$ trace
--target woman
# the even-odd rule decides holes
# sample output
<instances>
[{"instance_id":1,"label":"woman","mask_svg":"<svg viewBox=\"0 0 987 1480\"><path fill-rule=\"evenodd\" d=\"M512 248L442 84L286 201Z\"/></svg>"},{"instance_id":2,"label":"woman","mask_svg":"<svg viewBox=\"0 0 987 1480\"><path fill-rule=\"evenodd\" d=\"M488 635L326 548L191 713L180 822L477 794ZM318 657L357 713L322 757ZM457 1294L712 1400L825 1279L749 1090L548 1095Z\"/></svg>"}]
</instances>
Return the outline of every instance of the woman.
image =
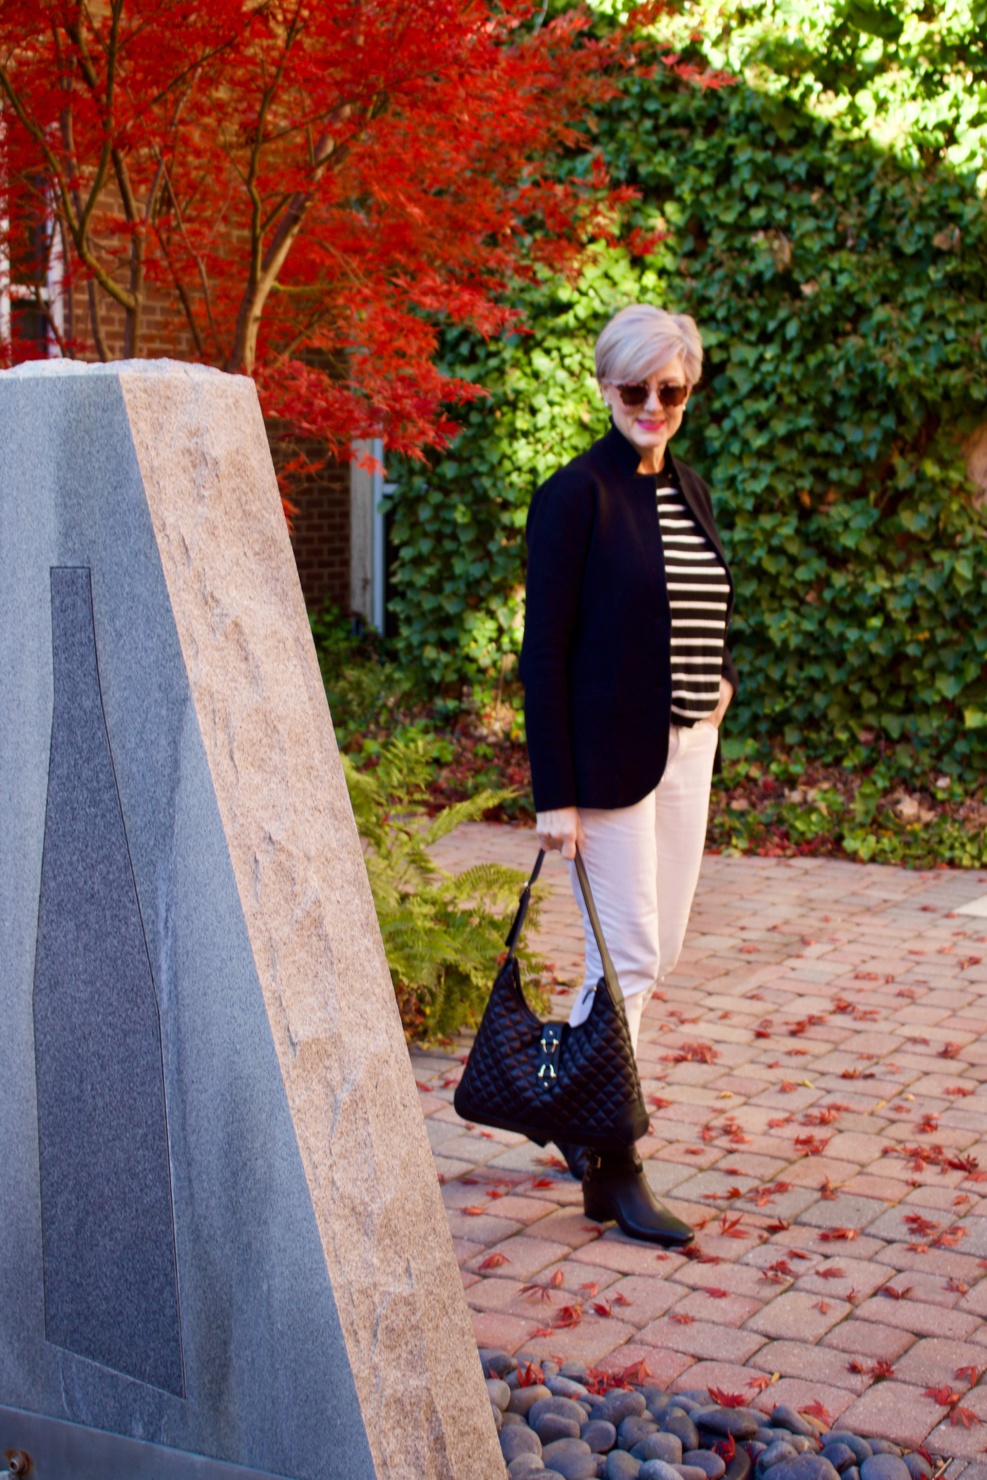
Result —
<instances>
[{"instance_id":1,"label":"woman","mask_svg":"<svg viewBox=\"0 0 987 1480\"><path fill-rule=\"evenodd\" d=\"M736 671L724 644L734 590L704 482L668 451L701 371L702 345L694 320L646 305L631 305L615 315L596 341L596 375L613 424L606 435L538 488L529 513L526 623L520 663L539 842L569 859L582 852L605 936L620 982L635 1050L645 1004L678 960L701 864L719 725L737 687ZM691 1241L693 1232L652 1197L637 1150L600 1154L562 1147L573 1172L583 1177L585 1213L597 1220L616 1219L628 1234L675 1248ZM574 1026L586 1019L602 967L585 909L586 977L569 1019ZM583 907L573 868L573 890Z\"/></svg>"}]
</instances>

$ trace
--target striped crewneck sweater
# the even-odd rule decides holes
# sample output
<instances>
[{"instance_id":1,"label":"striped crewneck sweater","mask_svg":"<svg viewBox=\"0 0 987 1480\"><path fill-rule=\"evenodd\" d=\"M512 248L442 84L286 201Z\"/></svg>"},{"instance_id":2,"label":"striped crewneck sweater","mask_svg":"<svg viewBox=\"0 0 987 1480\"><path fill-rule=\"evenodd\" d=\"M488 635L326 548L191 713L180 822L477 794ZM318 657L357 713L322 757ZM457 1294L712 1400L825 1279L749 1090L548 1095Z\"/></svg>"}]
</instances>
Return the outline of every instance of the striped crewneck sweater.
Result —
<instances>
[{"instance_id":1,"label":"striped crewneck sweater","mask_svg":"<svg viewBox=\"0 0 987 1480\"><path fill-rule=\"evenodd\" d=\"M669 458L656 477L656 498L671 616L672 724L688 727L709 716L718 703L730 589L728 576L716 551L694 517L678 485L678 478Z\"/></svg>"}]
</instances>

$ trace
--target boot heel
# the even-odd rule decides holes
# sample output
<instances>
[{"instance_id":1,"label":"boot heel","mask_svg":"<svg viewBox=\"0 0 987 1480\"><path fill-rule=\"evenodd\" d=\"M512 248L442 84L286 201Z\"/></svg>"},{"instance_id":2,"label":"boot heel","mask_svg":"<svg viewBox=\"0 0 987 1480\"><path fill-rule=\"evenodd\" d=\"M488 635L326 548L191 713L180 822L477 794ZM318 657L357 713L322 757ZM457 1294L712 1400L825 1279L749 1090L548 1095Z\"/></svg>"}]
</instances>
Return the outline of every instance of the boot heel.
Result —
<instances>
[{"instance_id":1,"label":"boot heel","mask_svg":"<svg viewBox=\"0 0 987 1480\"><path fill-rule=\"evenodd\" d=\"M614 1220L615 1214L611 1211L607 1202L584 1185L583 1190L584 1212L585 1216L595 1222L603 1223Z\"/></svg>"}]
</instances>

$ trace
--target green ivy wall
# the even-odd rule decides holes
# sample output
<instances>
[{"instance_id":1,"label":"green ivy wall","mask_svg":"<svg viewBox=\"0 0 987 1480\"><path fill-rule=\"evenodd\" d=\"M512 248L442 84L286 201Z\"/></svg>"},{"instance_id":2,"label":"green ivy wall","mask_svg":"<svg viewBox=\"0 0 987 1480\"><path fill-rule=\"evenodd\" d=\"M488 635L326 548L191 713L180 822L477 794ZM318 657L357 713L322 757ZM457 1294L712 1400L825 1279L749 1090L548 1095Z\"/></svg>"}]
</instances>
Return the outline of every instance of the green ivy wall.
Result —
<instances>
[{"instance_id":1,"label":"green ivy wall","mask_svg":"<svg viewBox=\"0 0 987 1480\"><path fill-rule=\"evenodd\" d=\"M665 72L633 84L597 120L596 139L615 178L637 185L643 199L627 224L668 233L653 257L637 261L621 249L599 247L577 286L550 281L520 291L530 334L487 345L459 331L445 339L445 360L491 392L464 413L462 436L434 465L394 467L395 610L402 656L438 682L510 673L523 626L524 522L532 491L545 476L606 428L591 372L593 340L612 311L637 298L693 314L703 331L708 364L674 450L707 478L737 583L737 611L732 641L744 684L730 725L733 734L778 738L818 755L835 756L862 733L914 748L921 762L966 769L987 762L987 529L966 472L960 440L987 418L987 214L976 174L984 161L925 135L918 146L894 150L860 119L860 86L848 94L857 113L822 107L819 74L830 52L772 71L764 64L764 37L777 46L778 33L761 24L759 59L733 87L703 90ZM856 73L888 44L857 31ZM726 36L715 60L736 66Z\"/></svg>"}]
</instances>

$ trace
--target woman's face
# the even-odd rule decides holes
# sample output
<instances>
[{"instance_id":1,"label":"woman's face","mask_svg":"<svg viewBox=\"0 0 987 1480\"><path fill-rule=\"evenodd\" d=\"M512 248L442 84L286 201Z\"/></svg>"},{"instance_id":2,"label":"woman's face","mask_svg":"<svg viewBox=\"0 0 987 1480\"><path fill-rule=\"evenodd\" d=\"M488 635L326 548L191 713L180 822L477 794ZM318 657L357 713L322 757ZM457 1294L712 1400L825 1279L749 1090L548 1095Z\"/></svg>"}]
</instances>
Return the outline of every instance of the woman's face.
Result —
<instances>
[{"instance_id":1,"label":"woman's face","mask_svg":"<svg viewBox=\"0 0 987 1480\"><path fill-rule=\"evenodd\" d=\"M657 392L662 385L686 386L688 382L681 356L677 355L647 379L648 399L640 406L624 406L616 384L604 382L601 387L603 397L611 412L616 427L641 454L640 472L657 472L662 467L666 444L681 425L688 398L678 407L667 407L662 405Z\"/></svg>"}]
</instances>

